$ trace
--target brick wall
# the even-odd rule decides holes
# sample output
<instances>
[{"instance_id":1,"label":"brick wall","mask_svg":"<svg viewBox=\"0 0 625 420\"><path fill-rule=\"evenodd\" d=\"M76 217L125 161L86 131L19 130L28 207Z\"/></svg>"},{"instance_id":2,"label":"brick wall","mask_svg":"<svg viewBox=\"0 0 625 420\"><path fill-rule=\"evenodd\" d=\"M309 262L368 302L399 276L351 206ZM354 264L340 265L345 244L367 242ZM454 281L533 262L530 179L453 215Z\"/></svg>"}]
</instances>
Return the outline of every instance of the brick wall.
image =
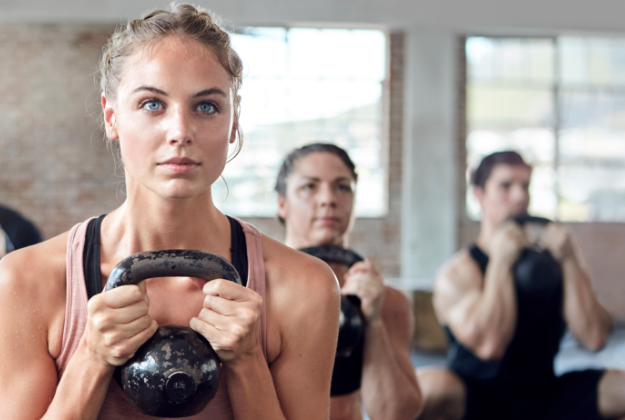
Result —
<instances>
[{"instance_id":1,"label":"brick wall","mask_svg":"<svg viewBox=\"0 0 625 420\"><path fill-rule=\"evenodd\" d=\"M388 214L381 218L361 218L357 220L350 238L350 246L374 262L382 274L388 277L399 277L401 270L401 260L400 243L402 169L403 108L404 60L404 33L398 32L390 34L390 65L389 94L388 149ZM250 222L257 226L262 232L280 241L284 240L284 229L275 218L245 218Z\"/></svg>"},{"instance_id":2,"label":"brick wall","mask_svg":"<svg viewBox=\"0 0 625 420\"><path fill-rule=\"evenodd\" d=\"M122 178L114 176L114 165L96 121L100 93L94 88L93 74L102 46L113 29L109 26L5 25L0 28L0 147L0 202L21 211L41 228L45 237L50 237L70 228L73 224L90 216L110 211L120 203L115 192Z\"/></svg>"},{"instance_id":3,"label":"brick wall","mask_svg":"<svg viewBox=\"0 0 625 420\"><path fill-rule=\"evenodd\" d=\"M120 204L124 198L121 174L115 175L114 161L103 140L103 134L99 127L99 91L94 87L93 74L103 45L113 29L109 26L87 25L6 25L0 31L0 123L0 203L13 207L34 221L48 238L67 230L74 224L91 216L109 212ZM400 273L400 241L401 199L404 35L399 32L390 35L390 80L388 135L388 157L389 213L385 218L357 220L351 241L353 247L377 263L381 272L387 276L398 277ZM284 232L277 220L270 218L249 218L262 231L279 240L283 239Z\"/></svg>"}]
</instances>

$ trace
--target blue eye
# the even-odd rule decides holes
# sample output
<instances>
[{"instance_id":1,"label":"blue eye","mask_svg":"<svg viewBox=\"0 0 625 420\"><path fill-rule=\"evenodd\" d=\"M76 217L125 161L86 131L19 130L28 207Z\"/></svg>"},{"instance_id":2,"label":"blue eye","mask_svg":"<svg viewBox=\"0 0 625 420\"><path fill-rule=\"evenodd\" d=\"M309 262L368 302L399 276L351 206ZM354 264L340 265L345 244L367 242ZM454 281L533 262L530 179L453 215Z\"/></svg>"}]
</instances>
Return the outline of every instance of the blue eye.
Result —
<instances>
[{"instance_id":1,"label":"blue eye","mask_svg":"<svg viewBox=\"0 0 625 420\"><path fill-rule=\"evenodd\" d=\"M216 111L216 109L214 105L210 103L202 103L198 105L198 110L203 113L211 113Z\"/></svg>"},{"instance_id":2,"label":"blue eye","mask_svg":"<svg viewBox=\"0 0 625 420\"><path fill-rule=\"evenodd\" d=\"M162 105L159 102L155 101L150 101L146 103L145 104L145 108L151 111L153 111L161 109Z\"/></svg>"}]
</instances>

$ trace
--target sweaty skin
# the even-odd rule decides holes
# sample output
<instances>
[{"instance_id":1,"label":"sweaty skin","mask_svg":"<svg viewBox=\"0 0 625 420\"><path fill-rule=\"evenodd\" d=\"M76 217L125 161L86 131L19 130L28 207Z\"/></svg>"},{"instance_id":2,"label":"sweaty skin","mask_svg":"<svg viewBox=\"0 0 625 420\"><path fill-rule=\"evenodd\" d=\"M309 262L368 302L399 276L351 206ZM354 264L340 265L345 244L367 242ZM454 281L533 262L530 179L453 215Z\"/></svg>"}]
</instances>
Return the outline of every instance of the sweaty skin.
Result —
<instances>
[{"instance_id":1,"label":"sweaty skin","mask_svg":"<svg viewBox=\"0 0 625 420\"><path fill-rule=\"evenodd\" d=\"M160 324L187 324L207 338L223 363L235 419L328 419L330 380L338 328L339 290L335 276L326 265L264 236L262 242L266 287L268 362L263 355L258 336L262 300L256 292L225 280L204 281L186 278L152 278L135 286L122 286L96 296L89 300L87 328L61 379L54 363L59 353L64 330L66 295L66 251L67 232L43 243L10 254L0 262L0 371L2 419L12 420L57 419L97 419L115 367L125 363ZM230 143L235 140L232 80L211 51L196 42L171 36L129 57L115 101L102 97L107 137L120 143L125 169L128 200L103 220L101 232L101 273L104 283L115 265L125 257L140 251L178 248L213 252L230 260L230 229L228 220L212 204L211 187L223 171Z\"/></svg>"},{"instance_id":2,"label":"sweaty skin","mask_svg":"<svg viewBox=\"0 0 625 420\"><path fill-rule=\"evenodd\" d=\"M448 326L459 341L483 360L496 360L502 357L513 337L517 313L515 293L511 270L522 249L531 244L526 231L513 222L504 222L509 216L526 213L529 205L529 184L532 170L525 166L495 165L483 189L476 186L475 194L482 208L482 219L477 244L489 257L489 263L484 277L466 249L459 251L441 271L436 280L434 294L434 305L440 324ZM595 351L604 346L612 328L611 317L598 301L593 291L589 275L580 263L568 230L558 223L551 223L540 232L538 243L550 251L563 267L564 277L564 316L567 326L579 342L587 349ZM420 419L461 419L464 414L466 391L463 384L455 374L443 368L426 368L416 371L424 392L425 407ZM599 410L607 419L625 415L625 405L606 392L606 381L625 380L622 372L608 371L599 383Z\"/></svg>"},{"instance_id":3,"label":"sweaty skin","mask_svg":"<svg viewBox=\"0 0 625 420\"><path fill-rule=\"evenodd\" d=\"M364 365L361 389L351 394L332 397L330 420L362 420L361 403L372 420L399 419L414 420L421 409L421 395L412 367L409 350L414 327L412 311L406 297L398 290L385 286L382 277L371 261L363 261L349 268L335 264L329 264L339 280L342 295L358 295L362 302L362 309L368 323L364 351ZM279 215L286 221L286 244L294 248L300 248L329 244L347 247L347 236L353 224L353 212L355 183L348 168L336 155L329 153L313 153L298 159L288 179L286 196L279 196Z\"/></svg>"}]
</instances>

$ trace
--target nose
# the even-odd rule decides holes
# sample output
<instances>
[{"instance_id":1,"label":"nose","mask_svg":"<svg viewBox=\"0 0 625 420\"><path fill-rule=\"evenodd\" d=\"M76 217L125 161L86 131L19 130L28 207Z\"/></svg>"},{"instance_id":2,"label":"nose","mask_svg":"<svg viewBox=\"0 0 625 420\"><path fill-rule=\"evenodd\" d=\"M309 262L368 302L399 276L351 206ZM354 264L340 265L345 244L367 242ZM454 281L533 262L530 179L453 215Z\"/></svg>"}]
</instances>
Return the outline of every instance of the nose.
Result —
<instances>
[{"instance_id":1,"label":"nose","mask_svg":"<svg viewBox=\"0 0 625 420\"><path fill-rule=\"evenodd\" d=\"M511 199L514 204L521 204L529 201L529 195L528 191L524 187L524 186L518 183L514 183L512 187L511 195Z\"/></svg>"},{"instance_id":2,"label":"nose","mask_svg":"<svg viewBox=\"0 0 625 420\"><path fill-rule=\"evenodd\" d=\"M190 144L194 138L195 132L195 128L193 125L192 119L182 107L173 107L170 116L167 120L167 143L173 146L180 146Z\"/></svg>"},{"instance_id":3,"label":"nose","mask_svg":"<svg viewBox=\"0 0 625 420\"><path fill-rule=\"evenodd\" d=\"M319 188L318 197L318 202L320 206L325 207L336 207L336 196L335 191L332 186L326 183L322 183Z\"/></svg>"}]
</instances>

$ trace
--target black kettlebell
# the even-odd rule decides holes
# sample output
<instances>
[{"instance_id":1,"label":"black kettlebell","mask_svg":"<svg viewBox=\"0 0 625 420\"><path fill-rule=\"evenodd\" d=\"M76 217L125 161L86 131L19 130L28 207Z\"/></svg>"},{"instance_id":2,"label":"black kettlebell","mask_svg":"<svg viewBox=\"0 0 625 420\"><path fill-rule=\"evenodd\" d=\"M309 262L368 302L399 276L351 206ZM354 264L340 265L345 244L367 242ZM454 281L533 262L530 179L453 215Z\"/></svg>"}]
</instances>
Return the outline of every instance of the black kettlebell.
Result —
<instances>
[{"instance_id":1,"label":"black kettlebell","mask_svg":"<svg viewBox=\"0 0 625 420\"><path fill-rule=\"evenodd\" d=\"M186 417L199 413L216 394L219 382L220 362L218 356L204 337L188 327L176 325L159 326L155 334L139 348L135 355L124 365L117 368L121 386L127 397L142 414L159 417ZM113 269L105 287L105 291L124 285L135 285L148 278L165 277L197 277L210 281L220 277L241 284L238 272L227 260L218 255L199 251L185 250L163 250L138 253L125 258Z\"/></svg>"},{"instance_id":2,"label":"black kettlebell","mask_svg":"<svg viewBox=\"0 0 625 420\"><path fill-rule=\"evenodd\" d=\"M364 335L366 327L364 316L361 310L361 301L357 296L353 295L341 296L341 309L339 323L339 332L336 356L338 358L346 358L350 356L357 345ZM301 251L316 257L328 263L334 263L343 265L349 268L358 262L363 261L361 256L351 250L336 246L326 245L299 249Z\"/></svg>"},{"instance_id":3,"label":"black kettlebell","mask_svg":"<svg viewBox=\"0 0 625 420\"><path fill-rule=\"evenodd\" d=\"M539 303L550 303L562 293L562 282L563 278L562 269L559 263L552 255L549 250L538 248L540 247L536 246L531 248L527 248L523 250L519 258L513 267L513 276L520 292L527 296L531 297L534 302ZM512 217L511 219L523 227L532 224L536 225L541 229L552 221L544 218L526 215Z\"/></svg>"}]
</instances>

